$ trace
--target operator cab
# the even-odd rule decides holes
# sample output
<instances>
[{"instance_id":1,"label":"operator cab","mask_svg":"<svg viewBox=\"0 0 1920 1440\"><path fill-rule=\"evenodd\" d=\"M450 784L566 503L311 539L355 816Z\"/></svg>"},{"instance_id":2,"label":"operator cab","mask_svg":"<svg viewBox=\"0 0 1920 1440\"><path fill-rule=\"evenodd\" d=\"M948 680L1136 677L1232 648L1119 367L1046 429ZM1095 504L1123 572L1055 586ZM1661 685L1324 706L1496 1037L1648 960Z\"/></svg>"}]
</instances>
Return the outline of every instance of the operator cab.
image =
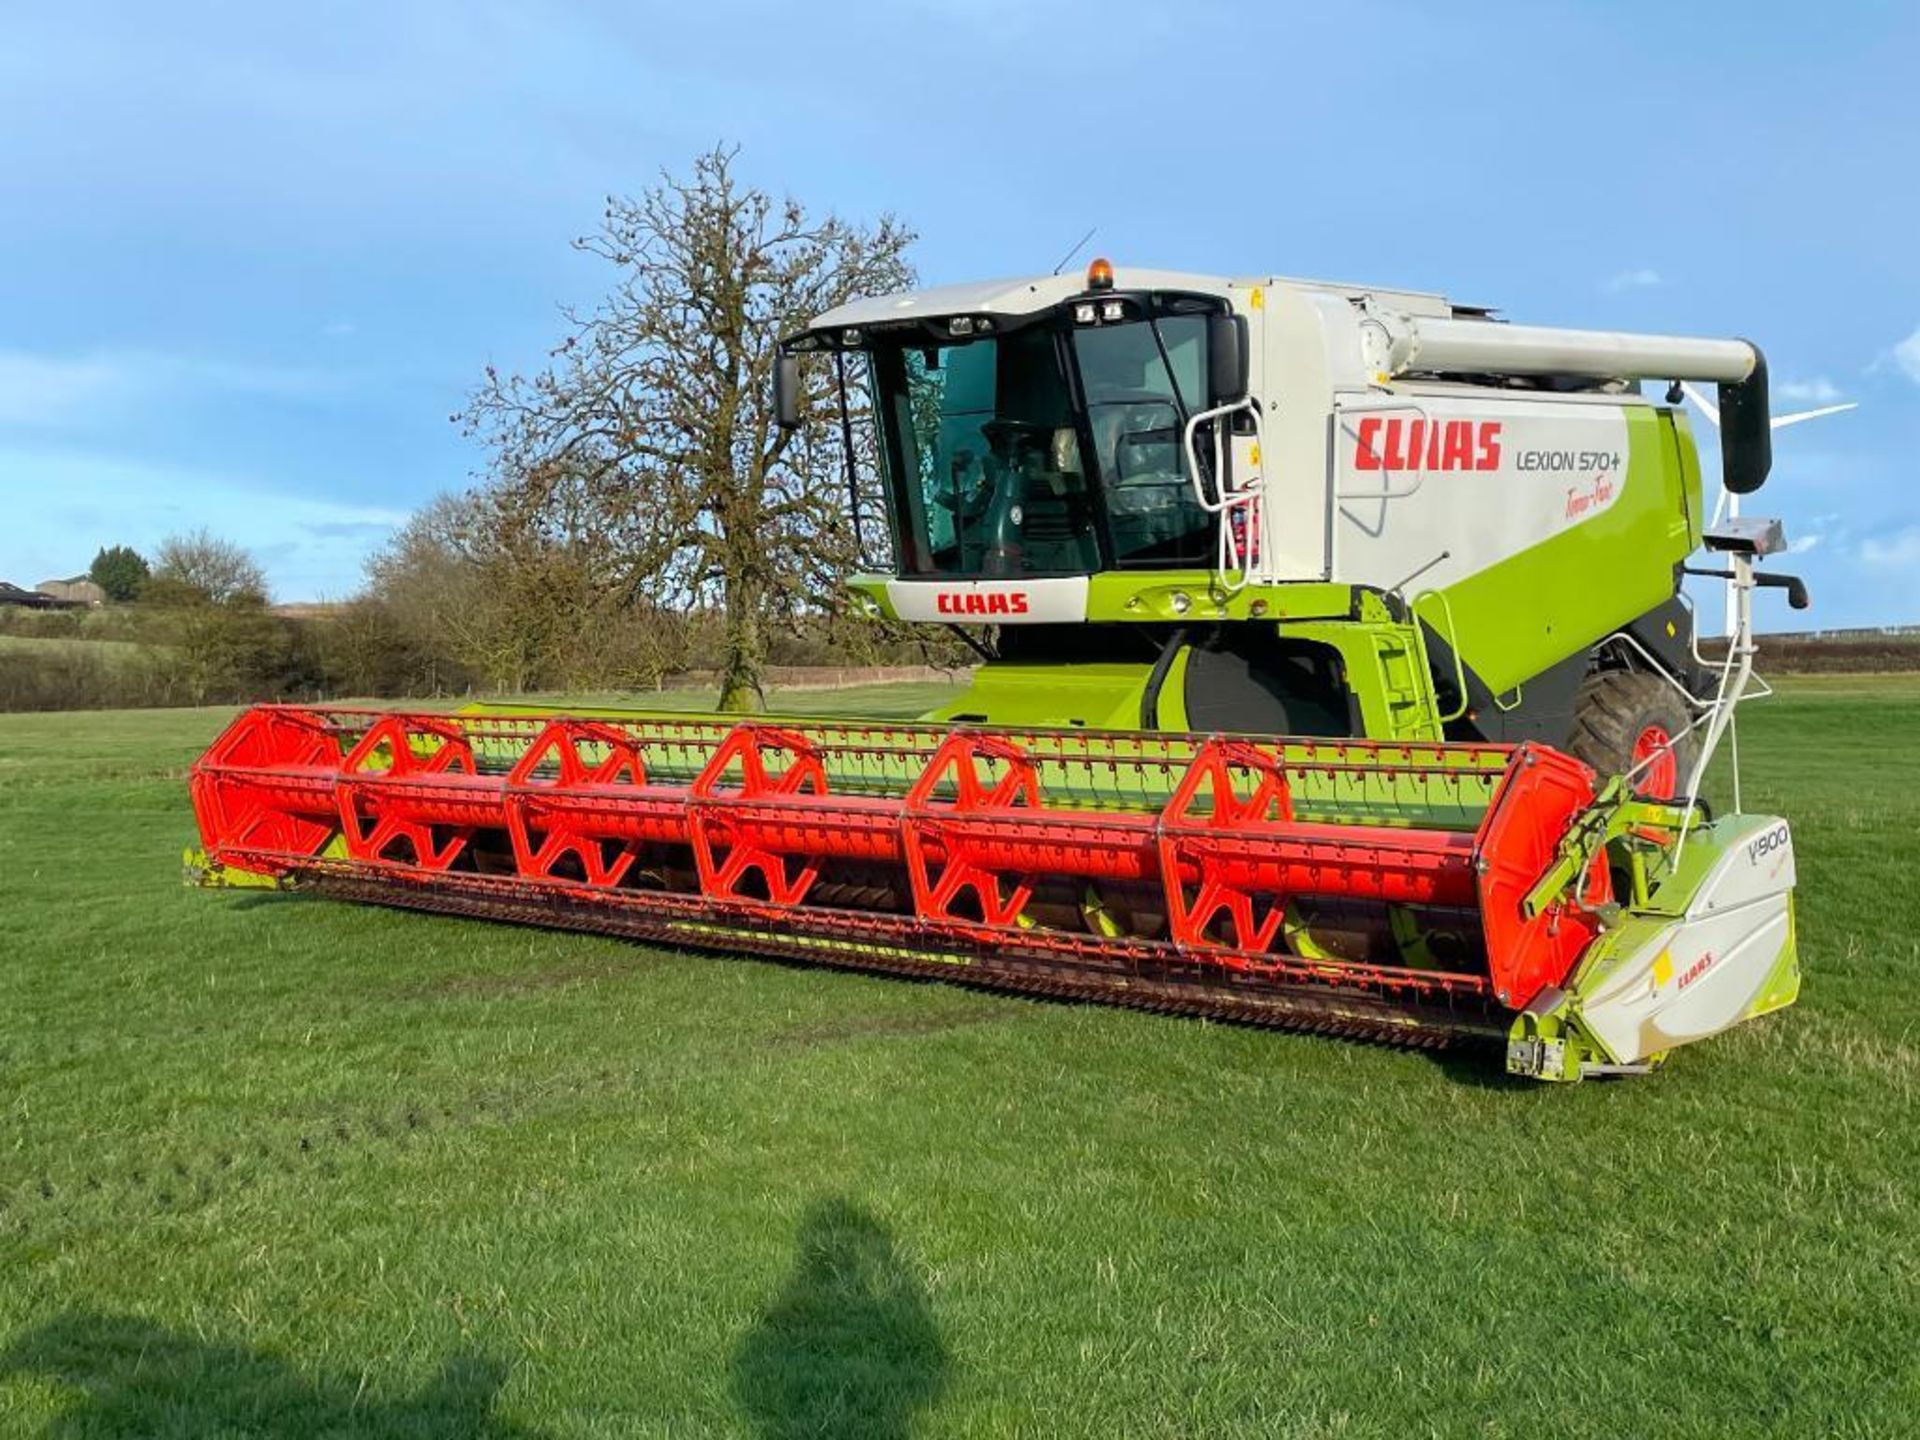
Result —
<instances>
[{"instance_id":1,"label":"operator cab","mask_svg":"<svg viewBox=\"0 0 1920 1440\"><path fill-rule=\"evenodd\" d=\"M1211 474L1197 487L1185 458L1190 421L1245 390L1245 337L1224 296L1156 289L1115 291L1107 262L1095 261L1086 290L1024 313L920 314L834 327L831 315L784 343L780 389L795 394L797 351L828 351L836 361L851 492L859 495L861 451L873 450L892 543L894 572L903 580L1001 580L1090 574L1115 569L1193 569L1214 562L1218 515L1201 502ZM782 402L783 424L798 403ZM867 443L853 443L857 424Z\"/></svg>"}]
</instances>

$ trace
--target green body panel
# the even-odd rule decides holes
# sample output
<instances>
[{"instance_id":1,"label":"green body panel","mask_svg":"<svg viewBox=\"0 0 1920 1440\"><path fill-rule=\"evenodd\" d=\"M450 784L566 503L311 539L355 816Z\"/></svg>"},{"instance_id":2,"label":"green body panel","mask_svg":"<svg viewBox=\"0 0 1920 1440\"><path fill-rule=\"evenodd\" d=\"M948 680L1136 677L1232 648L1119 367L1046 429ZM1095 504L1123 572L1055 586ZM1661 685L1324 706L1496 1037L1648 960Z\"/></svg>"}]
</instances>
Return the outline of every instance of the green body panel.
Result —
<instances>
[{"instance_id":1,"label":"green body panel","mask_svg":"<svg viewBox=\"0 0 1920 1440\"><path fill-rule=\"evenodd\" d=\"M1364 737L1381 740L1439 740L1443 733L1430 665L1418 626L1387 621L1321 621L1286 622L1275 627L1281 636L1326 645L1340 654L1346 685L1355 700Z\"/></svg>"},{"instance_id":2,"label":"green body panel","mask_svg":"<svg viewBox=\"0 0 1920 1440\"><path fill-rule=\"evenodd\" d=\"M1699 472L1690 436L1676 430L1669 412L1634 407L1624 411L1630 441L1627 471L1619 498L1600 514L1461 580L1415 599L1417 611L1497 695L1507 693L1670 599L1677 589L1674 569L1698 544L1701 524Z\"/></svg>"},{"instance_id":3,"label":"green body panel","mask_svg":"<svg viewBox=\"0 0 1920 1440\"><path fill-rule=\"evenodd\" d=\"M1318 643L1336 651L1358 709L1364 737L1381 740L1438 740L1444 732L1420 627L1397 620L1379 594L1329 582L1248 586L1230 595L1215 588L1209 572L1154 572L1151 576L1110 572L1089 577L1088 623L1143 622L1201 624L1232 620L1269 627L1275 637ZM998 725L1138 729L1152 663L1031 664L994 660L976 668L969 690L923 717L931 721L967 720ZM1188 650L1183 647L1170 668L1157 702L1158 729L1187 729L1184 699ZM848 583L876 612L891 615L884 577L861 576Z\"/></svg>"},{"instance_id":4,"label":"green body panel","mask_svg":"<svg viewBox=\"0 0 1920 1440\"><path fill-rule=\"evenodd\" d=\"M1089 576L1088 622L1192 623L1201 621L1324 618L1352 614L1355 590L1352 586L1325 581L1246 586L1231 595L1217 587L1211 571L1105 572ZM846 582L848 590L860 598L870 614L898 620L885 590L893 577L857 574Z\"/></svg>"},{"instance_id":5,"label":"green body panel","mask_svg":"<svg viewBox=\"0 0 1920 1440\"><path fill-rule=\"evenodd\" d=\"M1142 709L1153 665L1106 662L1078 664L1025 664L1002 661L979 666L967 691L922 717L929 721L986 723L1006 727L1140 730ZM1158 708L1160 730L1185 730L1187 726L1183 702L1186 650L1177 655L1161 693Z\"/></svg>"},{"instance_id":6,"label":"green body panel","mask_svg":"<svg viewBox=\"0 0 1920 1440\"><path fill-rule=\"evenodd\" d=\"M1754 1001L1743 1014L1742 1019L1756 1018L1790 1005L1798 999L1801 985L1801 969L1797 946L1797 913L1790 904L1788 913L1789 937L1787 945Z\"/></svg>"},{"instance_id":7,"label":"green body panel","mask_svg":"<svg viewBox=\"0 0 1920 1440\"><path fill-rule=\"evenodd\" d=\"M1148 663L1020 663L995 660L977 668L967 691L923 717L936 722L964 721L1008 726L1141 729L1144 699L1154 666ZM1436 741L1444 735L1430 669L1419 628L1386 620L1339 620L1284 621L1269 627L1275 636L1325 645L1340 655L1345 685L1356 701L1363 737L1386 741ZM1170 667L1156 704L1158 728L1172 731L1190 728L1184 701L1190 647L1181 648Z\"/></svg>"},{"instance_id":8,"label":"green body panel","mask_svg":"<svg viewBox=\"0 0 1920 1440\"><path fill-rule=\"evenodd\" d=\"M1110 572L1092 576L1089 584L1088 613L1089 621L1143 621L1192 623L1198 621L1249 621L1349 617L1355 604L1353 586L1328 582L1306 582L1269 585L1253 584L1231 593L1218 588L1210 571Z\"/></svg>"}]
</instances>

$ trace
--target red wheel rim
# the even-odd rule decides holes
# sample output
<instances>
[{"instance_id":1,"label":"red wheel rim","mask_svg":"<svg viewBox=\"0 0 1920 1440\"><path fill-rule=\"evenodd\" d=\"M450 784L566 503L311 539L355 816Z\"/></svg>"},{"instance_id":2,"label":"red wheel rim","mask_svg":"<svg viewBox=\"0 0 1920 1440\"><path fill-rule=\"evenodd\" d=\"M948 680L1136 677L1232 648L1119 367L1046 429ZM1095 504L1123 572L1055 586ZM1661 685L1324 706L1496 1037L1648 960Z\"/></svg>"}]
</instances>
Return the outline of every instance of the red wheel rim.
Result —
<instances>
[{"instance_id":1,"label":"red wheel rim","mask_svg":"<svg viewBox=\"0 0 1920 1440\"><path fill-rule=\"evenodd\" d=\"M1674 799L1678 790L1678 766L1669 731L1657 724L1649 724L1641 731L1634 744L1631 759L1632 767L1639 772L1635 785L1637 792L1650 799Z\"/></svg>"}]
</instances>

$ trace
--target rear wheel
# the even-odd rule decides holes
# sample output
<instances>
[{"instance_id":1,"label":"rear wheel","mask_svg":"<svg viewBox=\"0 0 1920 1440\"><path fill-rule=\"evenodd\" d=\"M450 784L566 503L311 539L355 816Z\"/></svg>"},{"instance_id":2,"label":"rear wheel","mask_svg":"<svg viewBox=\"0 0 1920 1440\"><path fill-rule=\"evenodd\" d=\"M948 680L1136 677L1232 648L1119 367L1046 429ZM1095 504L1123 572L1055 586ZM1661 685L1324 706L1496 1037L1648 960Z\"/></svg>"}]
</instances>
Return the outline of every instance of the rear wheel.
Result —
<instances>
[{"instance_id":1,"label":"rear wheel","mask_svg":"<svg viewBox=\"0 0 1920 1440\"><path fill-rule=\"evenodd\" d=\"M1660 676L1609 669L1588 676L1576 699L1568 750L1606 776L1636 771L1634 790L1651 799L1677 798L1695 755L1694 737L1684 733L1691 722L1686 705L1671 684Z\"/></svg>"}]
</instances>

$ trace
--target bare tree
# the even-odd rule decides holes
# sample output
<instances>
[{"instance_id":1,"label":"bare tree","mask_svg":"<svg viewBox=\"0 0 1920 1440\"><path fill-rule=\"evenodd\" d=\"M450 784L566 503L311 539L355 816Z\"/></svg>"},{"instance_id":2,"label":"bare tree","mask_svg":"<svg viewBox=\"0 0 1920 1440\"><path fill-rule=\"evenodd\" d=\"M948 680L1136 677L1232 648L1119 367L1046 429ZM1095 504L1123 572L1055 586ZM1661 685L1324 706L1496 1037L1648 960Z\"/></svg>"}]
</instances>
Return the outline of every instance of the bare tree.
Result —
<instances>
[{"instance_id":1,"label":"bare tree","mask_svg":"<svg viewBox=\"0 0 1920 1440\"><path fill-rule=\"evenodd\" d=\"M156 598L178 600L195 598L211 604L264 606L269 596L264 571L248 552L236 543L214 536L204 528L187 534L170 536L160 543L147 585Z\"/></svg>"},{"instance_id":2,"label":"bare tree","mask_svg":"<svg viewBox=\"0 0 1920 1440\"><path fill-rule=\"evenodd\" d=\"M653 687L687 660L687 624L683 616L661 612L646 599L628 599L624 572L612 565L613 550L587 532L578 485L542 472L517 485L496 484L463 494L441 496L424 508L369 562L366 598L390 617L410 654L432 664L442 658L451 663L421 677L434 690L476 680L502 690Z\"/></svg>"},{"instance_id":3,"label":"bare tree","mask_svg":"<svg viewBox=\"0 0 1920 1440\"><path fill-rule=\"evenodd\" d=\"M532 533L571 535L574 554L617 587L625 603L681 612L718 602L725 615L720 705L725 710L757 707L769 623L779 617L838 604L837 580L856 560L838 446L800 440L776 427L770 395L778 338L849 298L903 288L913 280L905 255L913 234L890 215L869 226L809 215L795 199L778 200L735 177L735 148L718 147L697 157L687 178L667 176L637 199L610 198L600 231L575 243L619 272L610 294L590 311L566 313L571 329L545 371L526 378L489 371L459 419L492 448L494 478ZM829 433L834 378L815 367L806 384L814 437Z\"/></svg>"},{"instance_id":4,"label":"bare tree","mask_svg":"<svg viewBox=\"0 0 1920 1440\"><path fill-rule=\"evenodd\" d=\"M143 606L156 618L172 675L196 704L280 695L305 683L304 666L292 631L268 610L267 582L261 567L243 547L203 530L167 538L157 548L151 576L139 591Z\"/></svg>"},{"instance_id":5,"label":"bare tree","mask_svg":"<svg viewBox=\"0 0 1920 1440\"><path fill-rule=\"evenodd\" d=\"M506 691L529 688L536 664L538 615L524 613L519 585L496 538L492 503L485 493L439 496L418 512L368 563L368 597L387 607L410 642L427 655L445 658L469 676ZM434 674L429 683L435 689L457 677ZM544 600L536 591L532 597L537 607Z\"/></svg>"}]
</instances>

